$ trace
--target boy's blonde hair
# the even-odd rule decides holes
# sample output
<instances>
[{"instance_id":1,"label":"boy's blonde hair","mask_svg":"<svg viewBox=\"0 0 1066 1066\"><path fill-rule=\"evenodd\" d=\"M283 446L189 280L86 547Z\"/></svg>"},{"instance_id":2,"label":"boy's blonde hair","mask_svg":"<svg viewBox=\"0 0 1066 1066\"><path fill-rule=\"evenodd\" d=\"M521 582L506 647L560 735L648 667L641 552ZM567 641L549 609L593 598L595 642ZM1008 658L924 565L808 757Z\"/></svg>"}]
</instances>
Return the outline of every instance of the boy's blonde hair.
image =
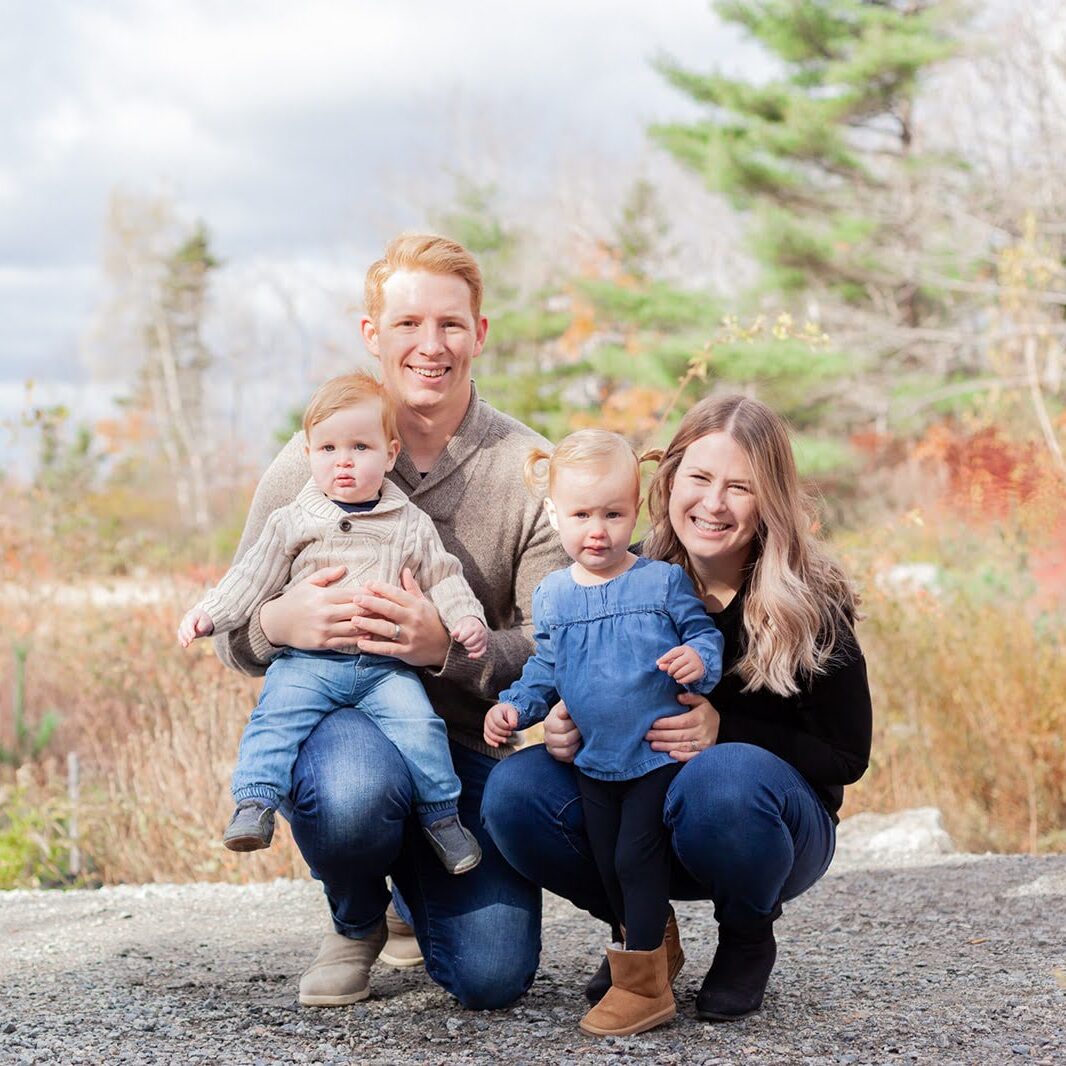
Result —
<instances>
[{"instance_id":1,"label":"boy's blonde hair","mask_svg":"<svg viewBox=\"0 0 1066 1066\"><path fill-rule=\"evenodd\" d=\"M628 466L632 471L635 496L639 498L641 485L640 464L653 456L646 453L638 457L630 443L617 433L599 429L587 429L574 432L563 438L553 450L534 449L529 453L524 468L524 480L533 493L543 496L551 496L559 470L577 467Z\"/></svg>"},{"instance_id":2,"label":"boy's blonde hair","mask_svg":"<svg viewBox=\"0 0 1066 1066\"><path fill-rule=\"evenodd\" d=\"M365 310L370 319L377 323L383 306L383 284L398 270L422 271L442 275L455 275L465 281L470 291L471 310L476 320L480 317L483 292L483 281L480 269L473 255L457 242L435 234L406 234L393 239L386 247L384 257L373 263L367 271L364 290Z\"/></svg>"},{"instance_id":3,"label":"boy's blonde hair","mask_svg":"<svg viewBox=\"0 0 1066 1066\"><path fill-rule=\"evenodd\" d=\"M337 412L373 400L380 401L382 416L382 425L387 442L399 439L395 409L382 384L369 372L362 370L330 379L317 389L306 408L303 418L303 430L307 438L312 428Z\"/></svg>"}]
</instances>

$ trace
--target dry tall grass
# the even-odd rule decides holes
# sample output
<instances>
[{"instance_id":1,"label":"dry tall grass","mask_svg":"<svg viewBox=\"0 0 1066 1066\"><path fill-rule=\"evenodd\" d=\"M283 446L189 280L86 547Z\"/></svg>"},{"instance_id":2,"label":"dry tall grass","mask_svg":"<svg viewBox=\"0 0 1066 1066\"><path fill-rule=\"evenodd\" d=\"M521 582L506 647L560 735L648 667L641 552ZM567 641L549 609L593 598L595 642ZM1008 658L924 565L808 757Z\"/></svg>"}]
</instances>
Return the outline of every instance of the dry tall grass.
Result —
<instances>
[{"instance_id":1,"label":"dry tall grass","mask_svg":"<svg viewBox=\"0 0 1066 1066\"><path fill-rule=\"evenodd\" d=\"M196 592L190 585L159 604L126 608L61 606L33 596L30 585L19 607L8 601L0 605L0 632L22 632L31 643L27 674L27 699L31 715L51 706L64 716L55 749L77 750L84 770L78 816L82 851L88 862L87 878L105 883L210 880L244 881L306 875L306 868L282 820L270 851L238 856L221 847L221 831L232 808L228 782L240 735L255 700L259 682L225 670L214 658L208 642L200 642L184 653L173 639L177 620ZM57 804L69 806L62 767L46 762L22 771L22 781L38 803L50 795ZM0 674L10 673L9 664L0 661Z\"/></svg>"},{"instance_id":2,"label":"dry tall grass","mask_svg":"<svg viewBox=\"0 0 1066 1066\"><path fill-rule=\"evenodd\" d=\"M988 480L989 454L1003 466L1003 447L981 437L979 470L953 443L936 494L942 504L841 538L841 549L865 586L866 619L860 629L875 698L875 741L870 771L847 795L845 813L935 804L961 847L974 850L1066 852L1066 521L1061 486L1009 472ZM14 661L7 644L28 642L27 703L30 721L54 707L64 721L44 760L15 774L0 766L0 886L70 881L67 797L63 755L77 751L84 774L77 813L87 881L263 880L307 872L282 820L270 851L241 857L222 849L219 835L231 807L227 784L240 737L260 683L228 671L215 660L206 641L183 653L173 637L177 621L198 592L192 581L142 579L144 586L163 589L159 602L120 607L65 600L55 592L86 581L72 576L79 559L77 551L45 551L22 526L22 538L5 538L5 581L0 591L0 692L10 691ZM916 592L886 578L896 563L930 562L938 569L935 589ZM10 714L0 709L0 743L10 745ZM64 572L48 565L55 559L69 560Z\"/></svg>"}]
</instances>

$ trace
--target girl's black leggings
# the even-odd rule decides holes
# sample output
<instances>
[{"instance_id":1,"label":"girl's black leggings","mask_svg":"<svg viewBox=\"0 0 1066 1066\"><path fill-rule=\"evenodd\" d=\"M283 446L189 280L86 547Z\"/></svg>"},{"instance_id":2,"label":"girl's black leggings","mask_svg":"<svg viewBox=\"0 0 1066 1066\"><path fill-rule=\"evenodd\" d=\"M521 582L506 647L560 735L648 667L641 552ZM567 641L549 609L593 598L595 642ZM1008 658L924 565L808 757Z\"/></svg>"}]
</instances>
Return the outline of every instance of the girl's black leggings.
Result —
<instances>
[{"instance_id":1,"label":"girl's black leggings","mask_svg":"<svg viewBox=\"0 0 1066 1066\"><path fill-rule=\"evenodd\" d=\"M632 950L653 950L661 944L669 911L669 886L671 859L670 839L662 819L667 789L680 768L680 763L661 767L639 778L623 781L602 781L577 771L587 831L596 865L617 920L625 929L625 948Z\"/></svg>"}]
</instances>

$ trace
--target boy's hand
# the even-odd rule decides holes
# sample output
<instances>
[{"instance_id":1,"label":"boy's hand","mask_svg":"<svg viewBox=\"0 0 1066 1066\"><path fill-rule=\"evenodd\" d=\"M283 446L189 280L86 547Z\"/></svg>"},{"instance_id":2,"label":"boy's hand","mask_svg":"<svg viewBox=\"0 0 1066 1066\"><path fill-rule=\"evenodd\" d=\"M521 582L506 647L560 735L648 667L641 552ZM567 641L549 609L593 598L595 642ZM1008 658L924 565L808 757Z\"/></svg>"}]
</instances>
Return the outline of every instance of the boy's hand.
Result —
<instances>
[{"instance_id":1,"label":"boy's hand","mask_svg":"<svg viewBox=\"0 0 1066 1066\"><path fill-rule=\"evenodd\" d=\"M656 665L667 673L680 684L691 684L697 682L704 676L705 667L698 653L692 648L686 645L681 645L670 650L657 660Z\"/></svg>"},{"instance_id":2,"label":"boy's hand","mask_svg":"<svg viewBox=\"0 0 1066 1066\"><path fill-rule=\"evenodd\" d=\"M502 703L494 705L486 714L484 725L484 738L486 743L493 747L497 747L507 742L516 729L518 721L518 710L511 704Z\"/></svg>"},{"instance_id":3,"label":"boy's hand","mask_svg":"<svg viewBox=\"0 0 1066 1066\"><path fill-rule=\"evenodd\" d=\"M194 608L186 614L179 626L178 633L178 640L182 647L187 647L197 638L210 635L214 630L214 622L206 612Z\"/></svg>"},{"instance_id":4,"label":"boy's hand","mask_svg":"<svg viewBox=\"0 0 1066 1066\"><path fill-rule=\"evenodd\" d=\"M469 658L477 659L483 656L487 648L488 639L486 626L475 616L463 616L457 623L450 635L452 639L463 645Z\"/></svg>"}]
</instances>

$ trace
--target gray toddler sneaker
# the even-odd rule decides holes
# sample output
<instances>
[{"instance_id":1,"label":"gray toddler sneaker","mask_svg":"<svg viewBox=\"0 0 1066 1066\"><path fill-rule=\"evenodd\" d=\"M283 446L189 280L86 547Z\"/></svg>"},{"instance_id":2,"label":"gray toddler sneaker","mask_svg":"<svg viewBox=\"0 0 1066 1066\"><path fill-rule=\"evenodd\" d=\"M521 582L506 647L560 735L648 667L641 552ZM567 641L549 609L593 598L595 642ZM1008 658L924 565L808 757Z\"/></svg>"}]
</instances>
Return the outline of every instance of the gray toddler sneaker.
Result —
<instances>
[{"instance_id":1,"label":"gray toddler sneaker","mask_svg":"<svg viewBox=\"0 0 1066 1066\"><path fill-rule=\"evenodd\" d=\"M481 848L473 835L464 827L456 816L447 816L423 827L423 831L438 857L449 873L456 875L466 873L478 865L482 856Z\"/></svg>"},{"instance_id":2,"label":"gray toddler sneaker","mask_svg":"<svg viewBox=\"0 0 1066 1066\"><path fill-rule=\"evenodd\" d=\"M224 833L223 840L224 846L230 850L240 852L246 852L268 848L272 839L275 823L274 808L260 799L246 799L239 802Z\"/></svg>"}]
</instances>

